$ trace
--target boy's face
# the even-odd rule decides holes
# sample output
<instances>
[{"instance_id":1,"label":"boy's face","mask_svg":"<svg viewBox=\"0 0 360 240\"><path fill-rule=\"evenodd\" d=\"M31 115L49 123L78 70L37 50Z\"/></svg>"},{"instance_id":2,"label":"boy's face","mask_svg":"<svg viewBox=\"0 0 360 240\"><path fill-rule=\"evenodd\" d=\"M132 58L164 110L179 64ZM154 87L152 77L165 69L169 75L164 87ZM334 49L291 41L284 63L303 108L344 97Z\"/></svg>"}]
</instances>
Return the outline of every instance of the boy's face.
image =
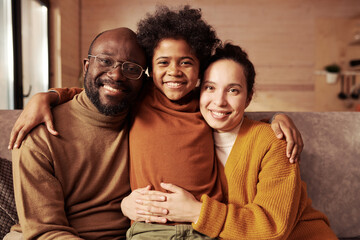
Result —
<instances>
[{"instance_id":1,"label":"boy's face","mask_svg":"<svg viewBox=\"0 0 360 240\"><path fill-rule=\"evenodd\" d=\"M182 39L162 39L154 50L154 55L152 61L152 71L150 74L153 78L155 86L161 90L170 100L174 101L179 100L185 96L195 88L198 82L199 76L199 61L186 41Z\"/></svg>"}]
</instances>

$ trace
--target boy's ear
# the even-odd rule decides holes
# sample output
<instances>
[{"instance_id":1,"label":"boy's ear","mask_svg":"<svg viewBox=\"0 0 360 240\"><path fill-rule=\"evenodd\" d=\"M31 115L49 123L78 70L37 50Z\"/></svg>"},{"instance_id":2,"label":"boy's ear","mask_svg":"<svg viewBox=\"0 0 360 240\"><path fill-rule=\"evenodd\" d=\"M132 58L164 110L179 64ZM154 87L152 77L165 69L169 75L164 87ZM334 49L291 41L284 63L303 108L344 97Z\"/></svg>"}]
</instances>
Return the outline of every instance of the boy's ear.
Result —
<instances>
[{"instance_id":1,"label":"boy's ear","mask_svg":"<svg viewBox=\"0 0 360 240\"><path fill-rule=\"evenodd\" d=\"M88 58L84 58L83 61L83 77L85 77L87 71L89 66L89 59Z\"/></svg>"}]
</instances>

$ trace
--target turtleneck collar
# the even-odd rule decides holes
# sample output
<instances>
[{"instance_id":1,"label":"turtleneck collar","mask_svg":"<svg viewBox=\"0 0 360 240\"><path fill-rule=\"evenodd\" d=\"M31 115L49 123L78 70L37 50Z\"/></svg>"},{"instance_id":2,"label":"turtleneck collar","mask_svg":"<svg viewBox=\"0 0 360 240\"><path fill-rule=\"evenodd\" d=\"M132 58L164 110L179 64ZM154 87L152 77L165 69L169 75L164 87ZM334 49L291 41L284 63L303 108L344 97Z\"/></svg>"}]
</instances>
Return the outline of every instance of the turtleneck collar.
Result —
<instances>
[{"instance_id":1,"label":"turtleneck collar","mask_svg":"<svg viewBox=\"0 0 360 240\"><path fill-rule=\"evenodd\" d=\"M107 116L99 112L99 111L91 101L86 94L84 90L82 92L75 96L74 101L72 101L73 105L73 106L82 116L85 120L86 121L93 125L100 127L108 128L121 129L126 121L128 113L128 111L124 113L122 113L112 116Z\"/></svg>"},{"instance_id":2,"label":"turtleneck collar","mask_svg":"<svg viewBox=\"0 0 360 240\"><path fill-rule=\"evenodd\" d=\"M172 101L165 96L154 84L152 84L151 89L151 95L153 95L153 100L160 103L161 106L180 112L195 112L199 111L199 91L195 90L192 91L185 96L181 99L177 101Z\"/></svg>"}]
</instances>

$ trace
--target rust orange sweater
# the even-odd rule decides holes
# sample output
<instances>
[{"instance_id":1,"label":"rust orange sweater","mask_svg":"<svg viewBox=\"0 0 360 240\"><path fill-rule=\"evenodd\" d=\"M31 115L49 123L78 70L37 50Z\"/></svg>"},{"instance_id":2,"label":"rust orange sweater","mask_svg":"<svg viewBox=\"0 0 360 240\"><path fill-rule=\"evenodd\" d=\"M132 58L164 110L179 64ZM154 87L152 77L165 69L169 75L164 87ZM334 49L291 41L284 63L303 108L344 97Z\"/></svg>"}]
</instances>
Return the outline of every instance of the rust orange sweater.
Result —
<instances>
[{"instance_id":1,"label":"rust orange sweater","mask_svg":"<svg viewBox=\"0 0 360 240\"><path fill-rule=\"evenodd\" d=\"M299 168L298 164L289 164L288 159L285 154L286 145L285 141L278 140L268 124L258 122L245 118L231 152L225 165L225 173L228 185L228 204L221 203L204 195L201 199L203 203L201 213L197 223L193 225L194 229L211 237L219 237L223 239L254 239L258 240L281 239L296 239L300 240L319 239L337 239L328 225L328 221L325 215L311 207L311 200L307 197L305 183L301 181Z\"/></svg>"},{"instance_id":2,"label":"rust orange sweater","mask_svg":"<svg viewBox=\"0 0 360 240\"><path fill-rule=\"evenodd\" d=\"M132 189L143 187L151 184L155 190L164 191L160 186L161 182L171 183L181 187L192 193L199 200L202 194L206 194L218 200L222 200L222 192L221 185L217 163L214 152L214 145L212 135L212 131L203 119L199 111L199 98L198 94L194 92L188 97L188 101L181 103L171 101L153 85L150 85L144 98L137 112L129 134L130 160L130 181Z\"/></svg>"}]
</instances>

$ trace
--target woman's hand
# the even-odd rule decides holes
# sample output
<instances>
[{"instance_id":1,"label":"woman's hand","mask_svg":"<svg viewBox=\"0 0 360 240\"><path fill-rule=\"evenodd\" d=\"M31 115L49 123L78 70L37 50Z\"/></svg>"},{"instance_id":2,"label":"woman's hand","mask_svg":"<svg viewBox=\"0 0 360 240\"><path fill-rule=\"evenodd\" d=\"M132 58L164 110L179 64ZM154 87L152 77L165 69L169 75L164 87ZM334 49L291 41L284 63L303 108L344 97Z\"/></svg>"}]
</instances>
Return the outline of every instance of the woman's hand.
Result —
<instances>
[{"instance_id":1,"label":"woman's hand","mask_svg":"<svg viewBox=\"0 0 360 240\"><path fill-rule=\"evenodd\" d=\"M58 101L58 94L55 92L44 92L42 93L38 93L33 96L28 103L13 126L11 133L10 138L8 149L19 148L24 138L33 128L44 122L49 132L54 135L58 135L58 132L54 129L52 112L51 111L51 105Z\"/></svg>"},{"instance_id":2,"label":"woman's hand","mask_svg":"<svg viewBox=\"0 0 360 240\"><path fill-rule=\"evenodd\" d=\"M294 162L300 161L300 154L302 151L304 146L302 138L300 133L293 122L290 117L289 117L285 114L280 113L275 115L274 119L271 124L271 126L277 137L277 138L281 139L285 137L287 143L287 147L286 152L288 158L291 163L296 163Z\"/></svg>"},{"instance_id":3,"label":"woman's hand","mask_svg":"<svg viewBox=\"0 0 360 240\"><path fill-rule=\"evenodd\" d=\"M161 187L171 193L162 193L154 191L146 191L142 193L149 198L146 200L142 199L138 199L136 202L144 206L147 206L147 210L138 212L145 215L152 215L166 217L168 221L179 222L193 222L195 223L198 219L200 214L202 203L195 199L193 195L185 190L172 184L165 183L161 183ZM151 197L160 193L166 197L166 201L160 202L154 202ZM167 215L163 214L159 215L158 209L167 210ZM157 211L152 211L154 209Z\"/></svg>"},{"instance_id":4,"label":"woman's hand","mask_svg":"<svg viewBox=\"0 0 360 240\"><path fill-rule=\"evenodd\" d=\"M162 192L154 191L150 190L151 186L147 186L147 187L134 190L131 194L124 198L121 203L121 209L124 215L131 220L138 221L152 222L161 223L166 223L167 220L166 217L162 217L159 215L165 215L168 213L166 209L163 209L156 206L156 203L159 202L165 201L166 199ZM141 204L138 202L146 202L149 204Z\"/></svg>"}]
</instances>

